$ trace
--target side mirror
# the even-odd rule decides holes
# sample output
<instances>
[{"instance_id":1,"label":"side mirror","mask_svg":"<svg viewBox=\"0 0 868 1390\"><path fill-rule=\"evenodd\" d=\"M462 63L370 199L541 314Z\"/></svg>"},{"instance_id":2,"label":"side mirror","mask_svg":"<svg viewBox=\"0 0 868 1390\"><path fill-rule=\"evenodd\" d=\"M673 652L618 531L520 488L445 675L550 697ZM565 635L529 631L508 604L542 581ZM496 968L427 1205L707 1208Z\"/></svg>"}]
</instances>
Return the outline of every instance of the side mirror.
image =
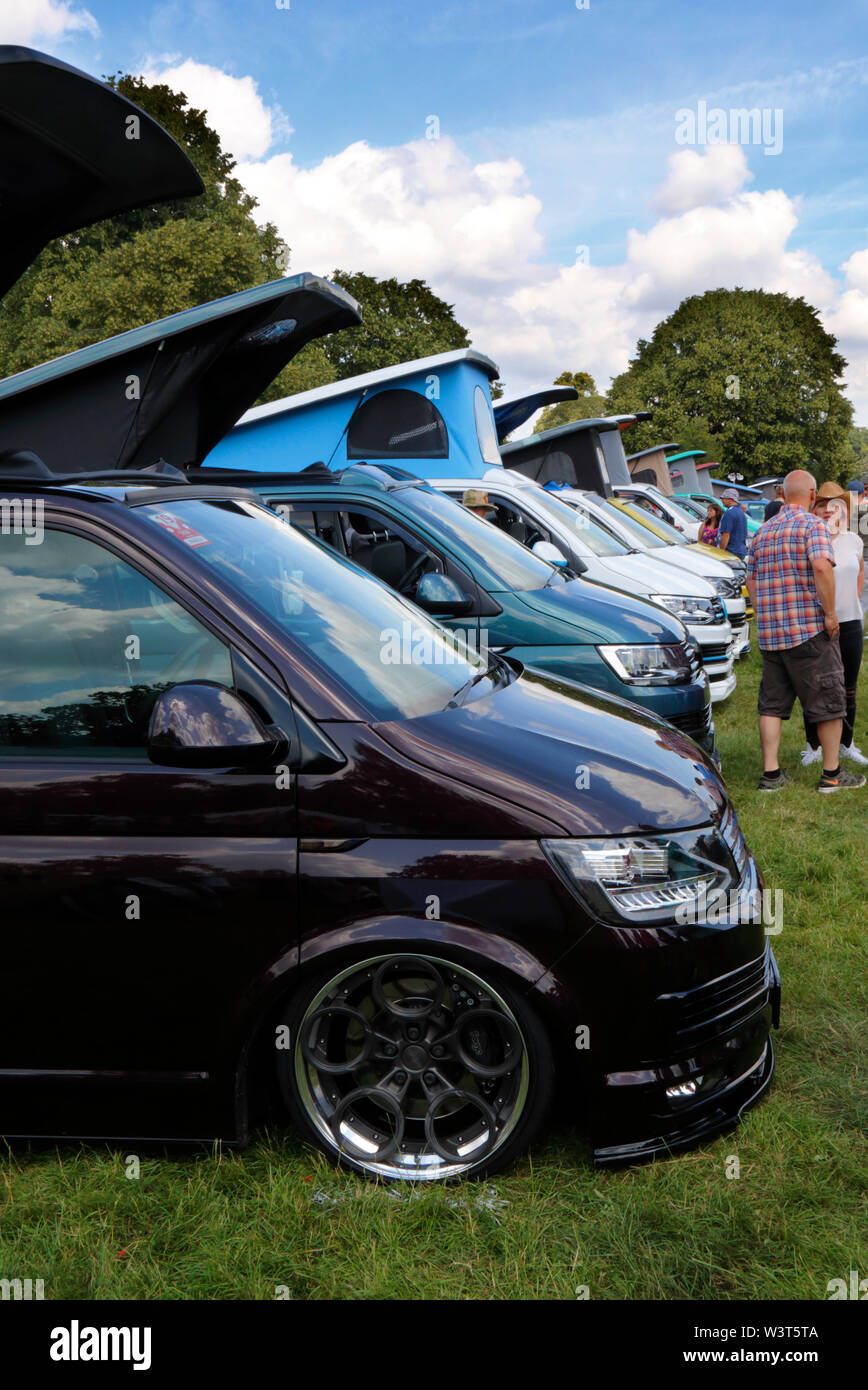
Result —
<instances>
[{"instance_id":1,"label":"side mirror","mask_svg":"<svg viewBox=\"0 0 868 1390\"><path fill-rule=\"evenodd\" d=\"M551 542L540 540L533 545L532 552L541 559L559 568L566 568L568 563L566 558L560 550Z\"/></svg>"},{"instance_id":2,"label":"side mirror","mask_svg":"<svg viewBox=\"0 0 868 1390\"><path fill-rule=\"evenodd\" d=\"M250 768L278 760L287 748L287 739L275 726L267 726L230 690L216 682L198 681L173 685L159 694L151 714L147 742L149 759L158 765L185 768L203 768L233 766Z\"/></svg>"},{"instance_id":3,"label":"side mirror","mask_svg":"<svg viewBox=\"0 0 868 1390\"><path fill-rule=\"evenodd\" d=\"M421 577L413 596L413 601L428 612L452 616L459 616L469 613L473 607L473 600L465 594L451 577L433 572L428 572Z\"/></svg>"}]
</instances>

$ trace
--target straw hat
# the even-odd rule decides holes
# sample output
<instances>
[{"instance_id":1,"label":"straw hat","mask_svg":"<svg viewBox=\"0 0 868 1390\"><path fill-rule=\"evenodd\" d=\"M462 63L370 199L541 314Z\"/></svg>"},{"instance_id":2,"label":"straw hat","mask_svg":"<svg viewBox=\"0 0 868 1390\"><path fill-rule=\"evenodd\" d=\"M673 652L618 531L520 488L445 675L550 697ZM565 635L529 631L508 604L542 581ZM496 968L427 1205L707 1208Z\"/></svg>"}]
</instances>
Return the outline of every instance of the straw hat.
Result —
<instances>
[{"instance_id":1,"label":"straw hat","mask_svg":"<svg viewBox=\"0 0 868 1390\"><path fill-rule=\"evenodd\" d=\"M825 499L839 498L849 503L850 499L850 494L839 486L839 484L833 481L828 481L823 483L816 493L818 500Z\"/></svg>"}]
</instances>

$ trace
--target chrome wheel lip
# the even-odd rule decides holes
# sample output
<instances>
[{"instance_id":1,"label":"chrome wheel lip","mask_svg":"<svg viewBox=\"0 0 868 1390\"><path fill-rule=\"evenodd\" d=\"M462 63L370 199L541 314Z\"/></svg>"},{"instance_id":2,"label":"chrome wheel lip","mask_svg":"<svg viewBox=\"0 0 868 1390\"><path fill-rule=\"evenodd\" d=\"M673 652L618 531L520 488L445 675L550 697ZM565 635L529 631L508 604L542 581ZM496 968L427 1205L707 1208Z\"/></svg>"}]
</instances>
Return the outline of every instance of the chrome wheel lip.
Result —
<instances>
[{"instance_id":1,"label":"chrome wheel lip","mask_svg":"<svg viewBox=\"0 0 868 1390\"><path fill-rule=\"evenodd\" d=\"M312 1087L308 1062L303 1053L301 1043L307 1021L344 981L365 971L373 972L384 963L414 958L428 963L437 970L456 973L489 996L491 1003L483 1007L500 1010L515 1029L521 1044L520 1076L510 1115L492 1148L486 1151L485 1158L491 1158L501 1149L525 1112L530 1084L530 1068L526 1039L514 1014L500 994L491 984L467 967L423 951L380 954L355 962L331 977L309 1003L296 1031L293 1047L293 1066L298 1098L306 1115L332 1153L351 1159L371 1175L391 1180L414 1181L443 1181L464 1176L474 1164L473 1153L485 1141L479 1140L468 1146L466 1160L452 1163L433 1151L423 1154L401 1151L392 1154L385 1160L366 1160L357 1143L344 1147L337 1143L323 1105L316 1097L323 1094L318 1083Z\"/></svg>"}]
</instances>

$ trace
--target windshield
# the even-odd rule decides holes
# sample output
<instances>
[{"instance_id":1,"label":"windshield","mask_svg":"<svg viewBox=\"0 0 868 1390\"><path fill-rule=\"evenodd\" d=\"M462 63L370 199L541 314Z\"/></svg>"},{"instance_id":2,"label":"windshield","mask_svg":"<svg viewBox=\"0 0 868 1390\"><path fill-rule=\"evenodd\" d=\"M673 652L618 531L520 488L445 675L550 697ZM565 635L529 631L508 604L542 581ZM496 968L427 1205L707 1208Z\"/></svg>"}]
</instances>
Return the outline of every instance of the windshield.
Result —
<instances>
[{"instance_id":1,"label":"windshield","mask_svg":"<svg viewBox=\"0 0 868 1390\"><path fill-rule=\"evenodd\" d=\"M681 509L689 514L689 516L695 519L704 519L707 514L707 507L703 508L699 502L694 499L689 499L679 496L677 500ZM714 499L709 499L709 503L713 500Z\"/></svg>"},{"instance_id":2,"label":"windshield","mask_svg":"<svg viewBox=\"0 0 868 1390\"><path fill-rule=\"evenodd\" d=\"M248 501L191 499L143 506L141 511L179 543L194 551L196 558L251 605L274 621L342 690L347 698L362 705L365 715L375 721L408 718L443 709L451 698L488 665L458 637L370 577L261 506ZM481 682L480 692L491 689Z\"/></svg>"},{"instance_id":3,"label":"windshield","mask_svg":"<svg viewBox=\"0 0 868 1390\"><path fill-rule=\"evenodd\" d=\"M680 499L667 498L666 501L671 514L676 521L689 525L694 524L695 518L683 506Z\"/></svg>"},{"instance_id":4,"label":"windshield","mask_svg":"<svg viewBox=\"0 0 868 1390\"><path fill-rule=\"evenodd\" d=\"M523 547L521 543L466 508L460 502L432 489L409 487L399 492L400 501L411 512L433 525L447 543L457 544L470 550L490 570L496 589L519 591L536 590L563 579L553 567Z\"/></svg>"},{"instance_id":5,"label":"windshield","mask_svg":"<svg viewBox=\"0 0 868 1390\"><path fill-rule=\"evenodd\" d=\"M619 540L631 546L634 551L663 548L665 543L646 528L638 523L619 507L604 499L594 498L593 518L604 528L611 531ZM579 510L586 511L579 503Z\"/></svg>"},{"instance_id":6,"label":"windshield","mask_svg":"<svg viewBox=\"0 0 868 1390\"><path fill-rule=\"evenodd\" d=\"M544 512L548 512L554 520L569 527L571 531L575 532L578 548L586 547L587 551L597 557L623 556L629 552L628 547L600 525L586 512L568 504L554 494L533 492L533 502Z\"/></svg>"},{"instance_id":7,"label":"windshield","mask_svg":"<svg viewBox=\"0 0 868 1390\"><path fill-rule=\"evenodd\" d=\"M663 544L676 544L683 545L686 537L662 518L646 514L639 505L634 507L630 502L625 500L624 505L627 515L636 522L651 535L661 537ZM685 516L685 521L689 524L694 524L692 518Z\"/></svg>"}]
</instances>

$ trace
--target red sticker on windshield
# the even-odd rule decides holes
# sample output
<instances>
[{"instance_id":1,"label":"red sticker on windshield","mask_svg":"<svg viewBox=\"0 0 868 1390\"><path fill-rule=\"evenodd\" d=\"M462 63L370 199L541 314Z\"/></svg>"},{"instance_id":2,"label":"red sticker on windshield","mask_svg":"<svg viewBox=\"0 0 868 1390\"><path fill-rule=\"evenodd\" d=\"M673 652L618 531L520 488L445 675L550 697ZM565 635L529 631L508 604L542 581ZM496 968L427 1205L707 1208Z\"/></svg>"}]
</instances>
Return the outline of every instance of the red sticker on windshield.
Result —
<instances>
[{"instance_id":1,"label":"red sticker on windshield","mask_svg":"<svg viewBox=\"0 0 868 1390\"><path fill-rule=\"evenodd\" d=\"M210 540L197 531L185 521L175 514L164 510L158 510L151 513L151 519L163 528L170 532L176 539L191 547L195 548L210 544Z\"/></svg>"}]
</instances>

